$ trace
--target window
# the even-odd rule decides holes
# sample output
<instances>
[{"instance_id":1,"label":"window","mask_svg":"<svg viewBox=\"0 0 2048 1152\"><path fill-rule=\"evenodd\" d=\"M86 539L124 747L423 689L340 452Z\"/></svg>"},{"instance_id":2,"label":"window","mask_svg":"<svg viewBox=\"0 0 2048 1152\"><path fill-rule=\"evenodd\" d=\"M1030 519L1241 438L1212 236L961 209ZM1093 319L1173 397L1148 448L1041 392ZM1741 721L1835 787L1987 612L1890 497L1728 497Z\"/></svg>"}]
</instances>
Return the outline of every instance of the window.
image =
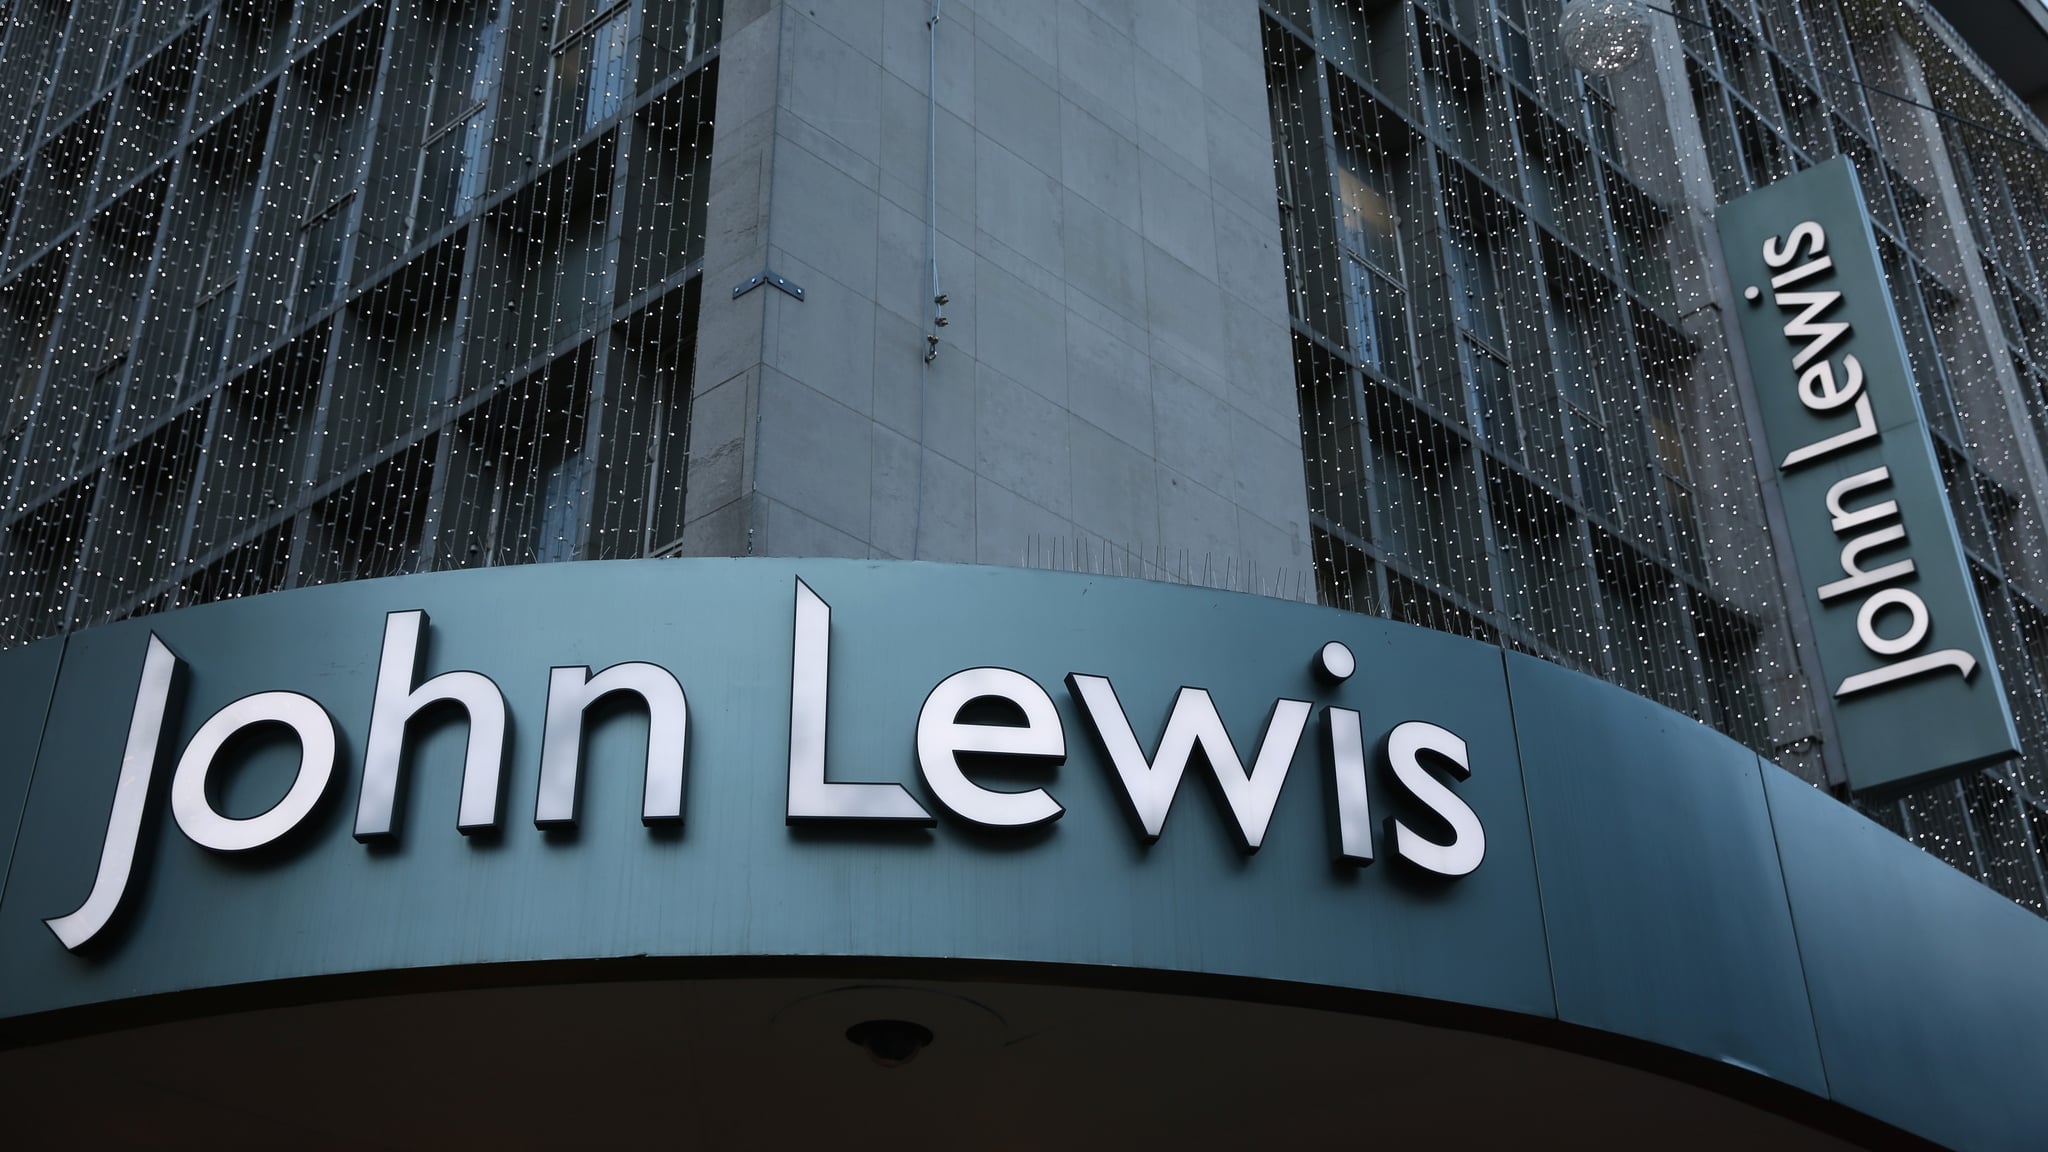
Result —
<instances>
[{"instance_id":1,"label":"window","mask_svg":"<svg viewBox=\"0 0 2048 1152\"><path fill-rule=\"evenodd\" d=\"M1500 238L1489 213L1475 213L1454 195L1444 234L1447 279L1452 313L1458 329L1458 356L1473 428L1499 450L1514 452L1521 448L1522 435L1506 348L1503 309L1505 295Z\"/></svg>"},{"instance_id":2,"label":"window","mask_svg":"<svg viewBox=\"0 0 2048 1152\"><path fill-rule=\"evenodd\" d=\"M1368 16L1359 0L1316 0L1315 11L1322 51L1327 58L1360 75L1370 75L1371 55ZM1308 20L1300 20L1301 30L1310 31Z\"/></svg>"},{"instance_id":3,"label":"window","mask_svg":"<svg viewBox=\"0 0 2048 1152\"><path fill-rule=\"evenodd\" d=\"M331 303L342 276L342 255L349 209L355 194L350 192L317 213L298 229L297 257L291 265L292 287L287 327L302 322L316 314Z\"/></svg>"},{"instance_id":4,"label":"window","mask_svg":"<svg viewBox=\"0 0 2048 1152\"><path fill-rule=\"evenodd\" d=\"M1453 314L1461 330L1474 339L1496 347L1502 343L1502 278L1495 234L1464 204L1454 189L1445 236L1447 269Z\"/></svg>"},{"instance_id":5,"label":"window","mask_svg":"<svg viewBox=\"0 0 2048 1152\"><path fill-rule=\"evenodd\" d=\"M34 409L68 255L62 251L19 274L14 283L0 293L0 352L4 352L9 378L0 382L0 391L8 400L4 429L0 429L0 448L5 450L8 459L19 459L20 442Z\"/></svg>"},{"instance_id":6,"label":"window","mask_svg":"<svg viewBox=\"0 0 2048 1152\"><path fill-rule=\"evenodd\" d=\"M1477 411L1477 429L1494 447L1507 452L1518 452L1522 445L1521 423L1515 400L1511 374L1507 362L1497 353L1468 339L1462 342L1463 368L1472 390L1471 399Z\"/></svg>"},{"instance_id":7,"label":"window","mask_svg":"<svg viewBox=\"0 0 2048 1152\"><path fill-rule=\"evenodd\" d=\"M585 479L580 444L555 441L562 425L554 421L545 430L505 429L493 434L500 442L479 444L483 451L497 450L499 456L480 460L470 477L470 499L481 498L485 505L474 510L481 515L469 539L468 563L488 565L566 561L576 557L580 524L580 502Z\"/></svg>"},{"instance_id":8,"label":"window","mask_svg":"<svg viewBox=\"0 0 2048 1152\"><path fill-rule=\"evenodd\" d=\"M187 389L195 389L210 381L219 364L220 353L225 343L227 318L233 284L231 280L202 298L194 307L195 319L189 330L189 337L180 366L180 376Z\"/></svg>"},{"instance_id":9,"label":"window","mask_svg":"<svg viewBox=\"0 0 2048 1152\"><path fill-rule=\"evenodd\" d=\"M1676 428L1660 405L1651 416L1664 498L1670 510L1677 561L1681 568L1697 577L1705 578L1705 551L1699 532L1698 513L1685 463L1683 446Z\"/></svg>"},{"instance_id":10,"label":"window","mask_svg":"<svg viewBox=\"0 0 2048 1152\"><path fill-rule=\"evenodd\" d=\"M581 131L588 132L617 113L622 105L626 93L628 70L628 14L622 11L601 23L591 36L591 56Z\"/></svg>"},{"instance_id":11,"label":"window","mask_svg":"<svg viewBox=\"0 0 2048 1152\"><path fill-rule=\"evenodd\" d=\"M1674 709L1693 714L1693 666L1698 657L1681 605L1681 589L1671 576L1628 545L1603 534L1595 534L1596 577L1608 632L1608 679Z\"/></svg>"},{"instance_id":12,"label":"window","mask_svg":"<svg viewBox=\"0 0 2048 1152\"><path fill-rule=\"evenodd\" d=\"M582 475L580 456L569 455L557 461L543 472L540 485L537 528L530 547L531 558L535 563L572 560L575 554Z\"/></svg>"},{"instance_id":13,"label":"window","mask_svg":"<svg viewBox=\"0 0 2048 1152\"><path fill-rule=\"evenodd\" d=\"M1534 90L1536 86L1536 73L1523 0L1495 0L1496 27L1500 42L1501 61L1508 76L1526 89Z\"/></svg>"},{"instance_id":14,"label":"window","mask_svg":"<svg viewBox=\"0 0 2048 1152\"><path fill-rule=\"evenodd\" d=\"M550 129L544 153L595 130L622 110L630 85L634 39L635 7L627 0L559 0L554 28L559 32L552 48L552 77L546 118Z\"/></svg>"},{"instance_id":15,"label":"window","mask_svg":"<svg viewBox=\"0 0 2048 1152\"><path fill-rule=\"evenodd\" d=\"M1402 316L1399 239L1392 200L1351 167L1339 167L1337 174L1345 313L1352 351L1367 370L1405 386L1409 370Z\"/></svg>"},{"instance_id":16,"label":"window","mask_svg":"<svg viewBox=\"0 0 2048 1152\"><path fill-rule=\"evenodd\" d=\"M468 107L462 115L462 137L455 214L459 216L469 212L481 197L489 157L488 152L493 119L488 110L488 103L502 66L504 48L501 24L495 15L479 28L472 57L474 61L468 89Z\"/></svg>"},{"instance_id":17,"label":"window","mask_svg":"<svg viewBox=\"0 0 2048 1152\"><path fill-rule=\"evenodd\" d=\"M1761 662L1758 630L1752 622L1698 593L1692 593L1692 609L1705 667L1705 720L1727 734L1757 749L1765 746L1771 739L1768 708L1757 671Z\"/></svg>"},{"instance_id":18,"label":"window","mask_svg":"<svg viewBox=\"0 0 2048 1152\"><path fill-rule=\"evenodd\" d=\"M488 181L491 136L496 118L492 100L503 65L504 41L502 21L494 8L444 30L445 42L429 71L427 101L430 113L419 151L414 213L408 221L408 237L418 237L473 211L483 198Z\"/></svg>"},{"instance_id":19,"label":"window","mask_svg":"<svg viewBox=\"0 0 2048 1152\"><path fill-rule=\"evenodd\" d=\"M1601 369L1624 370L1630 355L1626 337L1613 330L1613 285L1559 246L1546 246L1547 284L1559 390L1564 402L1566 438L1580 498L1590 510L1614 524L1620 519L1615 480L1610 466L1611 448L1603 402Z\"/></svg>"},{"instance_id":20,"label":"window","mask_svg":"<svg viewBox=\"0 0 2048 1152\"><path fill-rule=\"evenodd\" d=\"M1597 78L1581 77L1582 89L1587 121L1593 143L1606 158L1620 166L1626 167L1616 120L1616 110L1607 95L1605 81Z\"/></svg>"}]
</instances>

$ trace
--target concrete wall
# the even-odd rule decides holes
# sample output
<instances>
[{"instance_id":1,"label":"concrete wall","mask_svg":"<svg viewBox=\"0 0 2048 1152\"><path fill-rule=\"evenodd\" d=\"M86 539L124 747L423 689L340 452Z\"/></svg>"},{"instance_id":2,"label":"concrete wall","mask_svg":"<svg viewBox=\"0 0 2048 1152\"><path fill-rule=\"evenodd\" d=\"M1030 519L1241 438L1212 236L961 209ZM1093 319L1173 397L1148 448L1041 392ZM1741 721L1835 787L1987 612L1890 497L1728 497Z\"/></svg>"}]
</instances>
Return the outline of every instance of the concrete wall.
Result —
<instances>
[{"instance_id":1,"label":"concrete wall","mask_svg":"<svg viewBox=\"0 0 2048 1152\"><path fill-rule=\"evenodd\" d=\"M1256 6L1248 0L945 0L937 35L937 264L949 325L930 326L926 225L928 0L728 0L721 63L689 487L688 551L699 554L842 555L1021 564L1083 547L1119 566L1312 596L1306 508ZM766 268L803 287L802 301L766 285L733 299L731 288ZM928 332L940 336L936 359L923 365Z\"/></svg>"}]
</instances>

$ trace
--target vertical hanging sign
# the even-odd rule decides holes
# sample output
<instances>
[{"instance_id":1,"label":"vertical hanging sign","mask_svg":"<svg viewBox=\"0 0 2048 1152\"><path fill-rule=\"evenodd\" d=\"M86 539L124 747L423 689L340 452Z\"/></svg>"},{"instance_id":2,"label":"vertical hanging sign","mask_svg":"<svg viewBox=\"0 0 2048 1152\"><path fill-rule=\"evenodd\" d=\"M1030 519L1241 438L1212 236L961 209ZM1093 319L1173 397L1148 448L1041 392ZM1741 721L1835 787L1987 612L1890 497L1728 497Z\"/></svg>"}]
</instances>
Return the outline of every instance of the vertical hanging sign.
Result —
<instances>
[{"instance_id":1,"label":"vertical hanging sign","mask_svg":"<svg viewBox=\"0 0 2048 1152\"><path fill-rule=\"evenodd\" d=\"M1855 173L1846 158L1838 158L1738 199L1718 210L1718 221L1771 462L1766 479L1779 487L1796 570L1816 638L1824 689L1832 696L1842 756L1853 789L1897 789L2016 755L2018 741L1950 510Z\"/></svg>"}]
</instances>

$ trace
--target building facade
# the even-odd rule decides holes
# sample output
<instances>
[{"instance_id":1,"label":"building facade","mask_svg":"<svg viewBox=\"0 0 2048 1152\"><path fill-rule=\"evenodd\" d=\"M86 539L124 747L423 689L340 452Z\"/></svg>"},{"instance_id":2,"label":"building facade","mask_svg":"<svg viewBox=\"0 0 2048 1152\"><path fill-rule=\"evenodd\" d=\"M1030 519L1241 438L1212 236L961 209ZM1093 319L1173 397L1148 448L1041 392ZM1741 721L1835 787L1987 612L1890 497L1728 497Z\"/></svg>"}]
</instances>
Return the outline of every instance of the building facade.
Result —
<instances>
[{"instance_id":1,"label":"building facade","mask_svg":"<svg viewBox=\"0 0 2048 1152\"><path fill-rule=\"evenodd\" d=\"M15 642L166 608L334 580L511 563L659 555L850 555L1083 568L1306 598L1494 641L1593 673L1702 719L1822 784L1842 783L1760 492L1710 224L1713 206L1835 154L1861 175L1950 499L2026 750L2019 760L1865 810L2026 906L2042 908L2048 651L2041 550L2048 212L2037 193L2042 130L1936 15L1914 4L1689 2L1649 20L1650 56L1604 79L1565 60L1555 4L1529 2L1012 5L547 4L150 3L17 6L7 25L4 272L8 376L5 626Z\"/></svg>"},{"instance_id":2,"label":"building facade","mask_svg":"<svg viewBox=\"0 0 2048 1152\"><path fill-rule=\"evenodd\" d=\"M555 915L597 884L690 857L732 888L749 888L715 836L578 843L571 747L566 820L534 810L549 839L496 833L503 804L471 820L474 743L427 735L433 756L462 758L461 837L411 829L364 871L345 833L293 850L285 896L354 901L296 952L243 949L231 961L177 951L170 916L252 932L305 906L223 912L226 871L159 853L164 932L97 968L73 963L77 838L24 821L0 892L0 1041L35 1039L36 1022L122 996L434 965L852 954L1194 972L1352 989L1375 1019L1432 998L1474 1011L1450 1028L1514 1037L1486 1012L1546 1017L1572 1045L1593 1031L1689 1053L1680 1079L1837 1134L2001 1144L2036 1121L1993 1070L2030 1066L2029 1005L1943 1066L1977 1103L1888 1103L1911 1063L1858 1078L1856 1012L1880 1003L2005 1020L2039 923L1930 865L1899 865L1837 798L2000 895L2048 910L2048 129L1923 0L1680 0L1668 12L1633 0L12 0L0 41L0 698L10 734L41 698L49 740L23 753L65 782L32 790L22 769L20 810L97 821L119 797L65 774L73 762L124 764L78 684L133 687L128 639L176 669L214 662L201 694L283 696L258 673L302 678L366 765L386 700L374 651L336 657L316 675L272 653L277 635L345 646L414 609L351 582L399 576L477 658L569 671L548 646L587 623L591 666L633 660L636 620L656 619L648 566L518 567L567 561L690 558L670 567L719 616L678 644L706 810L750 828L759 796L703 781L720 758L753 765L768 743L750 692L783 677L795 826L805 612L823 637L849 724L983 655L953 652L976 628L1044 663L1070 641L1088 660L1132 657L1116 629L1173 639L1143 670L1167 683L1175 661L1266 701L1271 680L1302 696L1349 678L1319 654L1317 679L1274 646L1324 641L1316 604L1481 642L1340 617L1390 653L1415 654L1418 686L1380 669L1374 690L1415 709L1452 706L1519 768L1513 787L1474 776L1500 865L1437 906L1446 889L1335 880L1299 805L1277 819L1259 878L1162 848L1193 888L1090 840L1105 781L1057 782L1073 813L1039 876L1084 889L1084 877L1123 875L1070 930L973 908L920 921L895 887L836 902L816 861L868 882L1045 912L1013 860L971 836L956 890L866 842L796 835L762 850L757 877L815 915L781 936L711 900L701 925L665 923L624 897L587 939L490 888L477 861L500 850ZM1904 794L1855 795L1763 448L1734 289L1718 241L1721 205L1840 156L1858 183L2020 755ZM1981 931L2010 947L1907 958L1882 981L1827 983L1844 971L1863 896L1857 875L1901 868L1899 927L1885 955ZM1710 906L1721 873L1661 856L1655 835L1593 868L1569 848L1604 834L1601 818L1675 812L1644 823L1704 860L1734 843L1727 922L1657 920L1657 909ZM507 687L498 734L521 752L556 721L552 682ZM1440 952L1334 936L1346 892ZM414 896L432 909L398 949L350 927ZM1674 999L1610 1003L1614 971L1669 971ZM1029 668L1076 721L1092 666ZM1185 898L1182 937L1119 934ZM1500 947L1502 974L1430 982ZM1693 768L1667 776L1627 771L1642 748ZM646 747L649 827L682 815L654 806L655 736ZM1228 928L1271 913L1271 952ZM668 872L648 882L663 901L701 896ZM1640 931L1616 943L1600 910L1614 906Z\"/></svg>"}]
</instances>

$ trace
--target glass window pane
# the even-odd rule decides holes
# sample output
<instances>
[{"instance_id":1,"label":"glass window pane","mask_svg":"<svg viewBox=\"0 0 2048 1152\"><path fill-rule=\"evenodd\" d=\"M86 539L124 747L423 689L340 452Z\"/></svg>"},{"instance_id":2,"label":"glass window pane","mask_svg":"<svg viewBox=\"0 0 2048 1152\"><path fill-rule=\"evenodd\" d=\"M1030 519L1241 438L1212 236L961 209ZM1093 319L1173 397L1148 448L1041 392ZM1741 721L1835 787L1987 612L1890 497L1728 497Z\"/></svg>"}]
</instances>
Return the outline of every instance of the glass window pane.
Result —
<instances>
[{"instance_id":1,"label":"glass window pane","mask_svg":"<svg viewBox=\"0 0 2048 1152\"><path fill-rule=\"evenodd\" d=\"M1477 429L1489 444L1502 452L1516 453L1521 445L1521 430L1513 392L1512 378L1505 362L1490 352L1468 340L1463 343L1463 356Z\"/></svg>"},{"instance_id":2,"label":"glass window pane","mask_svg":"<svg viewBox=\"0 0 2048 1152\"><path fill-rule=\"evenodd\" d=\"M629 57L629 13L623 12L604 23L591 34L589 81L581 129L586 133L618 113L624 101L630 72Z\"/></svg>"}]
</instances>

